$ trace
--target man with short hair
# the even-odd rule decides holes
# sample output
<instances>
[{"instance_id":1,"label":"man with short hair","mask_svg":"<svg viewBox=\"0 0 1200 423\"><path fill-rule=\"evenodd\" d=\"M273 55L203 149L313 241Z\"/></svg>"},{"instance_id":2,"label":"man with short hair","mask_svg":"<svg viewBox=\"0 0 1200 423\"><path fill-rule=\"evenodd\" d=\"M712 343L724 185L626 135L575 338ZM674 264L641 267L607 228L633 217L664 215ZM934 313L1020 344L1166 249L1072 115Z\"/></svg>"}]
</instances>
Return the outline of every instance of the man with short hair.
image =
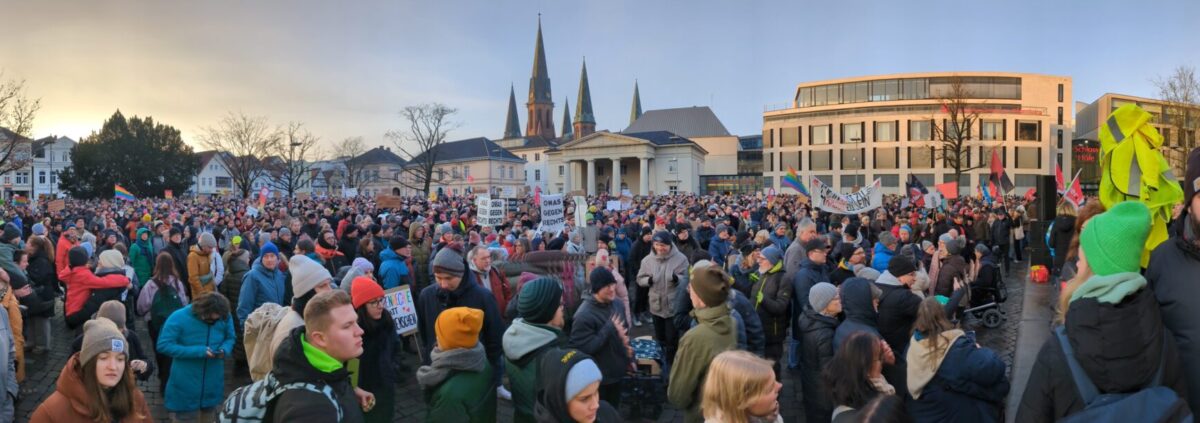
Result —
<instances>
[{"instance_id":1,"label":"man with short hair","mask_svg":"<svg viewBox=\"0 0 1200 423\"><path fill-rule=\"evenodd\" d=\"M670 373L668 388L668 398L671 403L685 412L685 423L697 423L705 421L700 412L702 387L709 365L716 356L722 352L736 348L737 338L734 321L728 305L729 291L728 276L716 266L708 266L695 271L688 283L689 296L694 308L693 314L698 324L682 336Z\"/></svg>"},{"instance_id":2,"label":"man with short hair","mask_svg":"<svg viewBox=\"0 0 1200 423\"><path fill-rule=\"evenodd\" d=\"M598 392L602 399L615 407L619 407L621 391L621 382L629 366L632 353L627 332L628 328L628 320L623 307L612 307L616 294L616 280L609 270L603 267L596 267L588 277L592 295L587 295L575 313L568 346L579 350L591 356L600 368L604 377Z\"/></svg>"},{"instance_id":3,"label":"man with short hair","mask_svg":"<svg viewBox=\"0 0 1200 423\"><path fill-rule=\"evenodd\" d=\"M795 276L799 270L801 263L807 256L806 252L803 245L817 235L817 230L815 222L808 218L803 218L797 225L797 234L795 239L789 246L780 249L785 251L784 258L784 265L785 277L789 280Z\"/></svg>"},{"instance_id":4,"label":"man with short hair","mask_svg":"<svg viewBox=\"0 0 1200 423\"><path fill-rule=\"evenodd\" d=\"M303 316L304 325L291 330L276 354L277 362L272 374L281 384L304 383L315 385L316 389L292 389L282 392L267 409L267 421L285 422L363 422L363 411L374 407L375 398L372 394L356 390L351 383L350 374L343 363L360 356L363 351L363 331L357 324L358 316L347 293L341 290L329 290L316 295L305 305Z\"/></svg>"},{"instance_id":5,"label":"man with short hair","mask_svg":"<svg viewBox=\"0 0 1200 423\"><path fill-rule=\"evenodd\" d=\"M503 272L492 265L492 253L485 244L472 248L468 254L469 267L479 285L492 294L500 310L506 310L509 302L513 295L512 288Z\"/></svg>"}]
</instances>

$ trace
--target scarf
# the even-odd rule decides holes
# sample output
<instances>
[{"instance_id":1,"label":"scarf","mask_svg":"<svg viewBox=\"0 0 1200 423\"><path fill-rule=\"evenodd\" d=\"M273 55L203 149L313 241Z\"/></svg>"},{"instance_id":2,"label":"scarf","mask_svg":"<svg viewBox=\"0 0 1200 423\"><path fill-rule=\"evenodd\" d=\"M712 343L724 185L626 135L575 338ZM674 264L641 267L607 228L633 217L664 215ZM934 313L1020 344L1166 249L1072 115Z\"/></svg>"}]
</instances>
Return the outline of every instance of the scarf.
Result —
<instances>
[{"instance_id":1,"label":"scarf","mask_svg":"<svg viewBox=\"0 0 1200 423\"><path fill-rule=\"evenodd\" d=\"M319 244L315 246L315 251L317 255L321 257L324 261L328 261L337 256L345 256L342 252L336 250L336 247L331 249Z\"/></svg>"},{"instance_id":2,"label":"scarf","mask_svg":"<svg viewBox=\"0 0 1200 423\"><path fill-rule=\"evenodd\" d=\"M455 349L444 351L435 346L431 353L431 365L421 366L417 371L417 380L423 388L432 388L438 386L448 378L453 371L467 371L480 372L484 370L486 363L486 357L482 344L478 342L475 347L468 349Z\"/></svg>"}]
</instances>

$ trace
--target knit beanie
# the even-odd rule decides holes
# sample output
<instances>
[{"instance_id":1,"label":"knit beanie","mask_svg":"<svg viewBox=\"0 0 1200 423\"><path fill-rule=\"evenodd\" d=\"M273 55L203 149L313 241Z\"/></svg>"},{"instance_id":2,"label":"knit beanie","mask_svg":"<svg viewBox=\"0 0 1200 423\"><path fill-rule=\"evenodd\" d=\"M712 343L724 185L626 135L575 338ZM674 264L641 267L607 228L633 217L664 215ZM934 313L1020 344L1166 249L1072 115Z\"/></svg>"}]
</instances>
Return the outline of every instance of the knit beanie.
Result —
<instances>
[{"instance_id":1,"label":"knit beanie","mask_svg":"<svg viewBox=\"0 0 1200 423\"><path fill-rule=\"evenodd\" d=\"M4 225L2 234L0 234L0 242L9 243L15 240L20 238L20 231L18 227L14 224L10 222Z\"/></svg>"},{"instance_id":2,"label":"knit beanie","mask_svg":"<svg viewBox=\"0 0 1200 423\"><path fill-rule=\"evenodd\" d=\"M596 294L602 289L617 282L611 272L606 268L602 267L598 267L593 269L589 276L590 287L592 294Z\"/></svg>"},{"instance_id":3,"label":"knit beanie","mask_svg":"<svg viewBox=\"0 0 1200 423\"><path fill-rule=\"evenodd\" d=\"M782 251L778 248L774 246L770 246L764 249L763 249L761 253L771 264L773 266L777 264L783 259L783 255Z\"/></svg>"},{"instance_id":4,"label":"knit beanie","mask_svg":"<svg viewBox=\"0 0 1200 423\"><path fill-rule=\"evenodd\" d=\"M828 305L837 295L837 287L827 282L820 282L810 287L809 298L809 303L814 311L819 312L825 309Z\"/></svg>"},{"instance_id":5,"label":"knit beanie","mask_svg":"<svg viewBox=\"0 0 1200 423\"><path fill-rule=\"evenodd\" d=\"M110 300L101 304L100 308L96 313L96 317L102 317L111 321L119 328L123 329L126 325L126 310L125 306L122 302L115 300Z\"/></svg>"},{"instance_id":6,"label":"knit beanie","mask_svg":"<svg viewBox=\"0 0 1200 423\"><path fill-rule=\"evenodd\" d=\"M913 232L911 226L907 225L908 224L904 224L900 226L900 231L903 231L908 233L911 235Z\"/></svg>"},{"instance_id":7,"label":"knit beanie","mask_svg":"<svg viewBox=\"0 0 1200 423\"><path fill-rule=\"evenodd\" d=\"M99 257L97 268L118 269L124 267L124 256L118 251L114 249L110 249L101 253Z\"/></svg>"},{"instance_id":8,"label":"knit beanie","mask_svg":"<svg viewBox=\"0 0 1200 423\"><path fill-rule=\"evenodd\" d=\"M369 302L384 296L384 292L382 288L378 283L366 276L360 276L355 278L351 282L351 290L352 306L356 309Z\"/></svg>"},{"instance_id":9,"label":"knit beanie","mask_svg":"<svg viewBox=\"0 0 1200 423\"><path fill-rule=\"evenodd\" d=\"M565 400L568 403L585 388L591 384L602 380L602 374L596 363L591 359L585 359L578 362L568 370L564 388Z\"/></svg>"},{"instance_id":10,"label":"knit beanie","mask_svg":"<svg viewBox=\"0 0 1200 423\"><path fill-rule=\"evenodd\" d=\"M704 303L708 307L713 307L728 301L730 286L724 273L718 268L710 266L693 271L689 282L691 289Z\"/></svg>"},{"instance_id":11,"label":"knit beanie","mask_svg":"<svg viewBox=\"0 0 1200 423\"><path fill-rule=\"evenodd\" d=\"M1150 229L1151 221L1149 210L1143 203L1135 201L1126 201L1117 204L1107 211L1093 217L1087 224L1080 235L1080 245L1083 250L1088 264L1094 273L1099 276L1106 276L1119 273L1140 271L1141 254Z\"/></svg>"},{"instance_id":12,"label":"knit beanie","mask_svg":"<svg viewBox=\"0 0 1200 423\"><path fill-rule=\"evenodd\" d=\"M899 277L915 272L916 272L917 268L915 263L912 259L905 255L895 255L888 261L887 270L892 276Z\"/></svg>"},{"instance_id":13,"label":"knit beanie","mask_svg":"<svg viewBox=\"0 0 1200 423\"><path fill-rule=\"evenodd\" d=\"M871 267L864 265L857 265L854 273L856 277L867 279L871 281L876 281L880 277L881 273L877 270Z\"/></svg>"},{"instance_id":14,"label":"knit beanie","mask_svg":"<svg viewBox=\"0 0 1200 423\"><path fill-rule=\"evenodd\" d=\"M215 238L212 234L208 232L200 233L198 244L202 249L206 247L211 248L216 248L216 242Z\"/></svg>"},{"instance_id":15,"label":"knit beanie","mask_svg":"<svg viewBox=\"0 0 1200 423\"><path fill-rule=\"evenodd\" d=\"M935 247L933 243L927 240L922 240L921 245L922 251Z\"/></svg>"},{"instance_id":16,"label":"knit beanie","mask_svg":"<svg viewBox=\"0 0 1200 423\"><path fill-rule=\"evenodd\" d=\"M127 348L126 340L121 331L112 321L104 318L97 318L85 322L83 339L78 360L81 365L90 361L100 354L106 352L124 353L128 356L130 352Z\"/></svg>"},{"instance_id":17,"label":"knit beanie","mask_svg":"<svg viewBox=\"0 0 1200 423\"><path fill-rule=\"evenodd\" d=\"M950 233L946 233L940 236L938 240L945 243L946 249L949 254L954 255L960 254L964 243L962 239L953 237Z\"/></svg>"},{"instance_id":18,"label":"knit beanie","mask_svg":"<svg viewBox=\"0 0 1200 423\"><path fill-rule=\"evenodd\" d=\"M68 252L68 262L70 267L75 267L87 265L90 256L85 248L81 246L72 247Z\"/></svg>"},{"instance_id":19,"label":"knit beanie","mask_svg":"<svg viewBox=\"0 0 1200 423\"><path fill-rule=\"evenodd\" d=\"M279 254L279 250L277 246L269 241L264 244L260 250L260 257L269 254L275 254L277 257Z\"/></svg>"},{"instance_id":20,"label":"knit beanie","mask_svg":"<svg viewBox=\"0 0 1200 423\"><path fill-rule=\"evenodd\" d=\"M311 291L319 284L332 278L328 270L321 265L301 253L290 258L288 266L292 276L293 298L299 298Z\"/></svg>"},{"instance_id":21,"label":"knit beanie","mask_svg":"<svg viewBox=\"0 0 1200 423\"><path fill-rule=\"evenodd\" d=\"M46 230L45 225L39 222L40 223L35 223L32 227L32 234L35 235L42 236L46 235Z\"/></svg>"},{"instance_id":22,"label":"knit beanie","mask_svg":"<svg viewBox=\"0 0 1200 423\"><path fill-rule=\"evenodd\" d=\"M439 250L431 264L435 273L444 273L460 277L465 273L466 269L462 253L459 249L460 247L456 244L446 246Z\"/></svg>"},{"instance_id":23,"label":"knit beanie","mask_svg":"<svg viewBox=\"0 0 1200 423\"><path fill-rule=\"evenodd\" d=\"M1197 192L1200 192L1200 148L1195 148L1189 154L1187 161L1185 176L1183 183L1185 191L1184 203L1185 207L1190 206L1192 199ZM1200 210L1192 210L1191 213L1200 213Z\"/></svg>"},{"instance_id":24,"label":"knit beanie","mask_svg":"<svg viewBox=\"0 0 1200 423\"><path fill-rule=\"evenodd\" d=\"M239 245L243 242L243 238L239 235L235 235L230 241L232 245Z\"/></svg>"},{"instance_id":25,"label":"knit beanie","mask_svg":"<svg viewBox=\"0 0 1200 423\"><path fill-rule=\"evenodd\" d=\"M519 293L517 308L519 316L530 323L545 324L553 319L561 303L563 289L559 282L549 277L541 277L524 284Z\"/></svg>"},{"instance_id":26,"label":"knit beanie","mask_svg":"<svg viewBox=\"0 0 1200 423\"><path fill-rule=\"evenodd\" d=\"M359 271L364 274L369 273L374 271L374 265L367 259L362 257L358 257L352 262L352 266Z\"/></svg>"},{"instance_id":27,"label":"knit beanie","mask_svg":"<svg viewBox=\"0 0 1200 423\"><path fill-rule=\"evenodd\" d=\"M484 312L478 309L463 307L454 307L443 311L435 321L435 331L437 347L443 351L462 348L473 348L477 345L480 332L483 324Z\"/></svg>"},{"instance_id":28,"label":"knit beanie","mask_svg":"<svg viewBox=\"0 0 1200 423\"><path fill-rule=\"evenodd\" d=\"M660 243L668 245L673 245L672 239L673 237L669 232L663 231L659 231L653 234L652 240L653 242Z\"/></svg>"}]
</instances>

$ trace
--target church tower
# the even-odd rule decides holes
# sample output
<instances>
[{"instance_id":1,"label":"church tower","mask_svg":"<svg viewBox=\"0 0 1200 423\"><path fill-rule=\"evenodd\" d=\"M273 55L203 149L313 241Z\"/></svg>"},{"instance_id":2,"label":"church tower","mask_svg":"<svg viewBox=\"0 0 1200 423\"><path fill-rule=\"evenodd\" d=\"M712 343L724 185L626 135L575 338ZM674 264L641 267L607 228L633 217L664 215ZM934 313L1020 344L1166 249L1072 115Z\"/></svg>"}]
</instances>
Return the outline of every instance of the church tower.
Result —
<instances>
[{"instance_id":1,"label":"church tower","mask_svg":"<svg viewBox=\"0 0 1200 423\"><path fill-rule=\"evenodd\" d=\"M569 99L564 97L564 109L562 127L562 131L561 136L563 140L567 140L571 139L573 129L571 123L571 116L569 108Z\"/></svg>"},{"instance_id":2,"label":"church tower","mask_svg":"<svg viewBox=\"0 0 1200 423\"><path fill-rule=\"evenodd\" d=\"M521 133L517 116L517 110L515 100L515 93L514 88L510 86L510 96L507 113L505 130L504 131L504 139L517 138L521 137Z\"/></svg>"},{"instance_id":3,"label":"church tower","mask_svg":"<svg viewBox=\"0 0 1200 423\"><path fill-rule=\"evenodd\" d=\"M551 87L544 50L541 26L539 15L533 67L529 85L529 95L527 105L528 112L526 133L527 137L540 137L546 139L555 139L555 129L552 115L554 104L551 97Z\"/></svg>"},{"instance_id":4,"label":"church tower","mask_svg":"<svg viewBox=\"0 0 1200 423\"><path fill-rule=\"evenodd\" d=\"M586 65L586 61L584 61L581 73L576 112L574 120L574 136L577 138L582 138L594 132L596 123L593 112L590 96L590 90L587 76Z\"/></svg>"},{"instance_id":5,"label":"church tower","mask_svg":"<svg viewBox=\"0 0 1200 423\"><path fill-rule=\"evenodd\" d=\"M631 108L630 125L632 126L637 119L642 115L642 110L639 91L637 82L635 80L635 87L633 95L633 100Z\"/></svg>"}]
</instances>

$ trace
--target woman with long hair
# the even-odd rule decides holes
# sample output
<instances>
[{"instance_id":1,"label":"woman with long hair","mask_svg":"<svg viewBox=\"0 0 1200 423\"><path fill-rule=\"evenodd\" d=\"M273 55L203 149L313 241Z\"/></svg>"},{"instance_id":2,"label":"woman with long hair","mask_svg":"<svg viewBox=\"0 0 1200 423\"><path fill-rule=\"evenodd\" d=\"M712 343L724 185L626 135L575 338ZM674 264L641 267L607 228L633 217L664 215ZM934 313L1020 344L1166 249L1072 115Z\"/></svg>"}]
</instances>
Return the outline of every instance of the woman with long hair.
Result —
<instances>
[{"instance_id":1,"label":"woman with long hair","mask_svg":"<svg viewBox=\"0 0 1200 423\"><path fill-rule=\"evenodd\" d=\"M782 423L783 419L779 412L778 396L783 385L776 380L771 363L749 352L734 350L724 352L716 356L710 365L703 389L701 409L706 422L715 423Z\"/></svg>"},{"instance_id":2,"label":"woman with long hair","mask_svg":"<svg viewBox=\"0 0 1200 423\"><path fill-rule=\"evenodd\" d=\"M919 306L907 355L907 388L912 396L909 411L916 422L954 421L995 422L1000 421L1000 407L1010 388L1006 375L1006 365L993 351L978 347L972 334L967 334L947 319L945 308L937 298L926 298Z\"/></svg>"},{"instance_id":3,"label":"woman with long hair","mask_svg":"<svg viewBox=\"0 0 1200 423\"><path fill-rule=\"evenodd\" d=\"M29 263L26 269L27 276L34 291L34 297L40 305L49 305L40 309L32 307L26 310L25 321L27 327L25 331L26 345L32 348L32 354L43 354L50 346L50 319L54 313L54 300L58 293L58 280L55 271L55 248L45 236L34 235L29 238L26 249L29 255Z\"/></svg>"},{"instance_id":4,"label":"woman with long hair","mask_svg":"<svg viewBox=\"0 0 1200 423\"><path fill-rule=\"evenodd\" d=\"M63 368L57 381L56 391L41 403L30 418L30 423L66 423L71 422L124 423L148 423L153 421L143 393L138 389L132 373L126 362L128 349L125 339L114 323L104 318L97 318L84 323L83 345L80 351L71 356Z\"/></svg>"},{"instance_id":5,"label":"woman with long hair","mask_svg":"<svg viewBox=\"0 0 1200 423\"><path fill-rule=\"evenodd\" d=\"M827 388L832 402L835 406L832 417L832 423L850 422L858 417L860 410L878 394L895 395L895 390L882 375L883 363L886 359L882 339L871 333L862 331L851 334L836 352L833 359L827 364L822 374L822 378Z\"/></svg>"},{"instance_id":6,"label":"woman with long hair","mask_svg":"<svg viewBox=\"0 0 1200 423\"><path fill-rule=\"evenodd\" d=\"M146 316L147 324L153 345L157 346L159 332L169 315L177 309L181 308L189 302L184 285L175 267L175 262L171 254L165 251L157 256L153 275L140 292L137 302L137 310L139 315ZM164 392L171 368L171 358L164 354L155 353L155 357L160 384L160 392Z\"/></svg>"},{"instance_id":7,"label":"woman with long hair","mask_svg":"<svg viewBox=\"0 0 1200 423\"><path fill-rule=\"evenodd\" d=\"M352 303L358 315L358 324L362 331L363 353L356 359L359 363L359 371L358 388L374 394L377 402L374 407L364 413L366 422L391 422L394 416L395 378L396 371L393 361L397 340L393 319L383 303L384 292L381 286L373 280L364 276L352 280Z\"/></svg>"}]
</instances>

